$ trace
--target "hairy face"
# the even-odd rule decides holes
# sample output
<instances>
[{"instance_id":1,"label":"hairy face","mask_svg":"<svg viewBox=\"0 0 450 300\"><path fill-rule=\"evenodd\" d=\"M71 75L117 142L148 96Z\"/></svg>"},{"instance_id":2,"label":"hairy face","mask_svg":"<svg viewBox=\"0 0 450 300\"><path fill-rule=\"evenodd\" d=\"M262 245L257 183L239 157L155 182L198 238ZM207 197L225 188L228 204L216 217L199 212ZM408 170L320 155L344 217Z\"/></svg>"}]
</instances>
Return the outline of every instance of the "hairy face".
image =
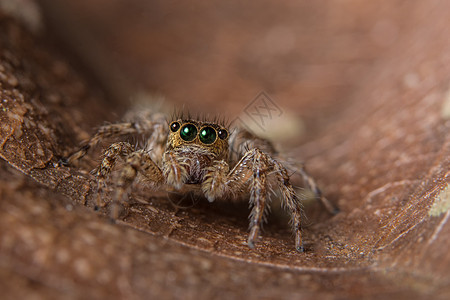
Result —
<instances>
[{"instance_id":1,"label":"hairy face","mask_svg":"<svg viewBox=\"0 0 450 300\"><path fill-rule=\"evenodd\" d=\"M225 127L215 123L210 123L193 120L187 120L179 119L169 124L170 130L167 148L170 150L183 148L191 146L200 147L214 155L218 159L225 159L228 153L228 142L229 132Z\"/></svg>"}]
</instances>

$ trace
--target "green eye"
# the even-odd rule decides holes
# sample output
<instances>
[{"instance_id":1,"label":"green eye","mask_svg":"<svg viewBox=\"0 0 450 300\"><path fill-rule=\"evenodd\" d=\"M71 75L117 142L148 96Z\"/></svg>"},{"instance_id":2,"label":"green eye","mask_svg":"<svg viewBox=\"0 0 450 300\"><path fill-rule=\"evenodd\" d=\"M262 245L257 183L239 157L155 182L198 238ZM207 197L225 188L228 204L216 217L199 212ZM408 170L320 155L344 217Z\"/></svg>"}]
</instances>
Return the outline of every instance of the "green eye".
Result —
<instances>
[{"instance_id":1,"label":"green eye","mask_svg":"<svg viewBox=\"0 0 450 300\"><path fill-rule=\"evenodd\" d=\"M206 127L202 128L199 134L200 141L204 143L205 144L213 144L216 139L216 131L211 127Z\"/></svg>"},{"instance_id":2,"label":"green eye","mask_svg":"<svg viewBox=\"0 0 450 300\"><path fill-rule=\"evenodd\" d=\"M180 133L181 138L186 141L190 141L194 140L197 134L197 127L191 124L186 124L181 128Z\"/></svg>"}]
</instances>

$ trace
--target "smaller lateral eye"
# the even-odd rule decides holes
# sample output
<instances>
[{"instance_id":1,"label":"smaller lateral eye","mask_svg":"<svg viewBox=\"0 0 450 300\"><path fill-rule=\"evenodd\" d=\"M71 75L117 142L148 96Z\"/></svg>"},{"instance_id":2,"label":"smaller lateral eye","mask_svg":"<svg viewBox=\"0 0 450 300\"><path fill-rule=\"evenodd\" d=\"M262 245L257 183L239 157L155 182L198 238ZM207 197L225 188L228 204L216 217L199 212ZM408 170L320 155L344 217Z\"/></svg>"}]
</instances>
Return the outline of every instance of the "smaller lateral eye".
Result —
<instances>
[{"instance_id":1,"label":"smaller lateral eye","mask_svg":"<svg viewBox=\"0 0 450 300\"><path fill-rule=\"evenodd\" d=\"M223 129L219 129L221 130L218 130L218 137L223 140L227 138L228 137L228 133L227 130Z\"/></svg>"},{"instance_id":2,"label":"smaller lateral eye","mask_svg":"<svg viewBox=\"0 0 450 300\"><path fill-rule=\"evenodd\" d=\"M170 125L170 128L172 132L176 132L180 127L180 124L179 123L175 121L176 122L172 122Z\"/></svg>"}]
</instances>

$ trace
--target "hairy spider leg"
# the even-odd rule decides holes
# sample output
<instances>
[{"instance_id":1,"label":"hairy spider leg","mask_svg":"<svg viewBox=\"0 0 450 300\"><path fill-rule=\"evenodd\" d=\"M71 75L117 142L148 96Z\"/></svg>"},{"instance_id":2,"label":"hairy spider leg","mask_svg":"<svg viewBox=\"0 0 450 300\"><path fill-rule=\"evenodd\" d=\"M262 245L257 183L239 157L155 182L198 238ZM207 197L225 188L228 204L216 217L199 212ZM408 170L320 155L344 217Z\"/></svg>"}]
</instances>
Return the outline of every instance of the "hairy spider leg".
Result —
<instances>
[{"instance_id":1,"label":"hairy spider leg","mask_svg":"<svg viewBox=\"0 0 450 300\"><path fill-rule=\"evenodd\" d=\"M113 144L104 152L102 160L96 172L97 180L97 199L96 203L97 207L103 207L106 203L101 199L104 198L104 189L106 185L106 182L110 174L116 163L118 158L124 158L134 151L134 149L130 143L126 142L119 142Z\"/></svg>"},{"instance_id":2,"label":"hairy spider leg","mask_svg":"<svg viewBox=\"0 0 450 300\"><path fill-rule=\"evenodd\" d=\"M268 204L267 181L267 176L273 169L277 176L278 186L282 193L283 199L283 204L287 209L291 217L295 237L296 249L302 253L303 249L301 230L301 218L302 206L289 180L288 174L285 168L278 162L267 154L256 148L247 151L229 173L227 163L223 161L217 161L213 166L209 168L202 186L202 190L208 200L211 202L218 198L229 197L237 197L238 193L245 194L247 191L247 186L250 190L250 203L252 210L249 217L250 221L250 233L248 239L248 243L249 247L253 248L258 238L265 211Z\"/></svg>"},{"instance_id":3,"label":"hairy spider leg","mask_svg":"<svg viewBox=\"0 0 450 300\"><path fill-rule=\"evenodd\" d=\"M295 238L295 246L297 251L301 252L305 251L304 250L302 239L301 217L302 213L302 204L290 182L290 178L286 169L283 165L274 159L270 158L275 170L276 174L282 194L283 199L282 203L287 209L291 216L291 223Z\"/></svg>"},{"instance_id":4,"label":"hairy spider leg","mask_svg":"<svg viewBox=\"0 0 450 300\"><path fill-rule=\"evenodd\" d=\"M270 172L270 167L267 160L267 156L262 152L257 149L252 149L248 155L243 155L248 157L253 160L252 169L253 176L250 185L250 203L253 207L249 217L250 221L249 227L250 231L248 239L248 247L253 248L259 236L260 227L262 222L267 201L267 188L266 175L269 170Z\"/></svg>"},{"instance_id":5,"label":"hairy spider leg","mask_svg":"<svg viewBox=\"0 0 450 300\"><path fill-rule=\"evenodd\" d=\"M144 121L134 122L125 122L100 126L95 134L87 141L84 144L80 149L73 153L67 158L63 160L63 164L68 165L72 164L86 155L89 150L100 142L105 139L118 137L128 135L136 135L152 133L151 137L149 138L147 148L151 147L159 149L154 149L154 152L161 152L157 154L162 155L164 142L159 140L167 137L166 126L167 128L167 122L159 116L154 117Z\"/></svg>"},{"instance_id":6,"label":"hairy spider leg","mask_svg":"<svg viewBox=\"0 0 450 300\"><path fill-rule=\"evenodd\" d=\"M119 203L123 205L128 202L125 198L128 194L128 190L129 188L135 180L138 173L142 174L147 181L151 182L155 186L159 186L165 182L165 179L161 170L151 158L149 154L143 150L139 150L129 154L125 160L125 164L119 175L116 192L113 201L112 212L111 214L113 219L117 219L119 215Z\"/></svg>"},{"instance_id":7,"label":"hairy spider leg","mask_svg":"<svg viewBox=\"0 0 450 300\"><path fill-rule=\"evenodd\" d=\"M315 197L319 199L322 204L328 212L334 215L338 213L339 213L339 208L336 206L331 202L324 196L323 195L316 182L312 176L308 174L303 164L299 167L297 169L303 180L306 187L314 193Z\"/></svg>"}]
</instances>

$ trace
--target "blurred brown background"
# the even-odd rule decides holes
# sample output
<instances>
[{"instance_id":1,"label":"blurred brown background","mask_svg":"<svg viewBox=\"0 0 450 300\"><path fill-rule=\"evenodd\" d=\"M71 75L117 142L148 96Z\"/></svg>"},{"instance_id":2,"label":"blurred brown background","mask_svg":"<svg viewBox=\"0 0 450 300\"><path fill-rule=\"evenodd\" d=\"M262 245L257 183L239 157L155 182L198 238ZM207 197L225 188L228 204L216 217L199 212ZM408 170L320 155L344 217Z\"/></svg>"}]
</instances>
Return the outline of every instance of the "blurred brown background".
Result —
<instances>
[{"instance_id":1,"label":"blurred brown background","mask_svg":"<svg viewBox=\"0 0 450 300\"><path fill-rule=\"evenodd\" d=\"M284 111L292 112L306 121L308 132L314 132L318 122L333 122L343 110L335 107L351 107L354 93L366 81L382 59L415 29L411 25L425 16L431 5L417 3L412 5L403 1L378 1L374 2L354 1L332 1L320 3L307 1L264 1L252 2L230 1L196 1L187 3L180 1L169 3L162 1L93 1L40 1L51 30L58 34L66 46L91 68L113 94L128 97L142 91L162 94L169 100L194 110L224 113L231 117L240 114L247 104L261 91L267 92Z\"/></svg>"},{"instance_id":2,"label":"blurred brown background","mask_svg":"<svg viewBox=\"0 0 450 300\"><path fill-rule=\"evenodd\" d=\"M386 299L449 299L449 239L450 73L449 4L445 1L263 1L249 3L210 1L56 1L4 0L0 2L1 157L0 184L0 288L8 298L116 298L135 299L155 298ZM133 191L129 213L119 224L109 224L107 208L97 213L92 210L94 184L89 163L76 167L57 167L57 162L104 121L117 121L134 102L151 102L165 96L164 110L183 106L193 112L219 113L231 119L245 116L245 109L262 90L284 112L267 126L278 147L298 161L305 161L310 172L316 177L326 196L341 208L340 214L331 217L316 202L305 206L305 254L295 253L289 229L273 220L267 225L256 250L246 247L247 206L198 203L192 208L179 210L159 194L145 189Z\"/></svg>"}]
</instances>

